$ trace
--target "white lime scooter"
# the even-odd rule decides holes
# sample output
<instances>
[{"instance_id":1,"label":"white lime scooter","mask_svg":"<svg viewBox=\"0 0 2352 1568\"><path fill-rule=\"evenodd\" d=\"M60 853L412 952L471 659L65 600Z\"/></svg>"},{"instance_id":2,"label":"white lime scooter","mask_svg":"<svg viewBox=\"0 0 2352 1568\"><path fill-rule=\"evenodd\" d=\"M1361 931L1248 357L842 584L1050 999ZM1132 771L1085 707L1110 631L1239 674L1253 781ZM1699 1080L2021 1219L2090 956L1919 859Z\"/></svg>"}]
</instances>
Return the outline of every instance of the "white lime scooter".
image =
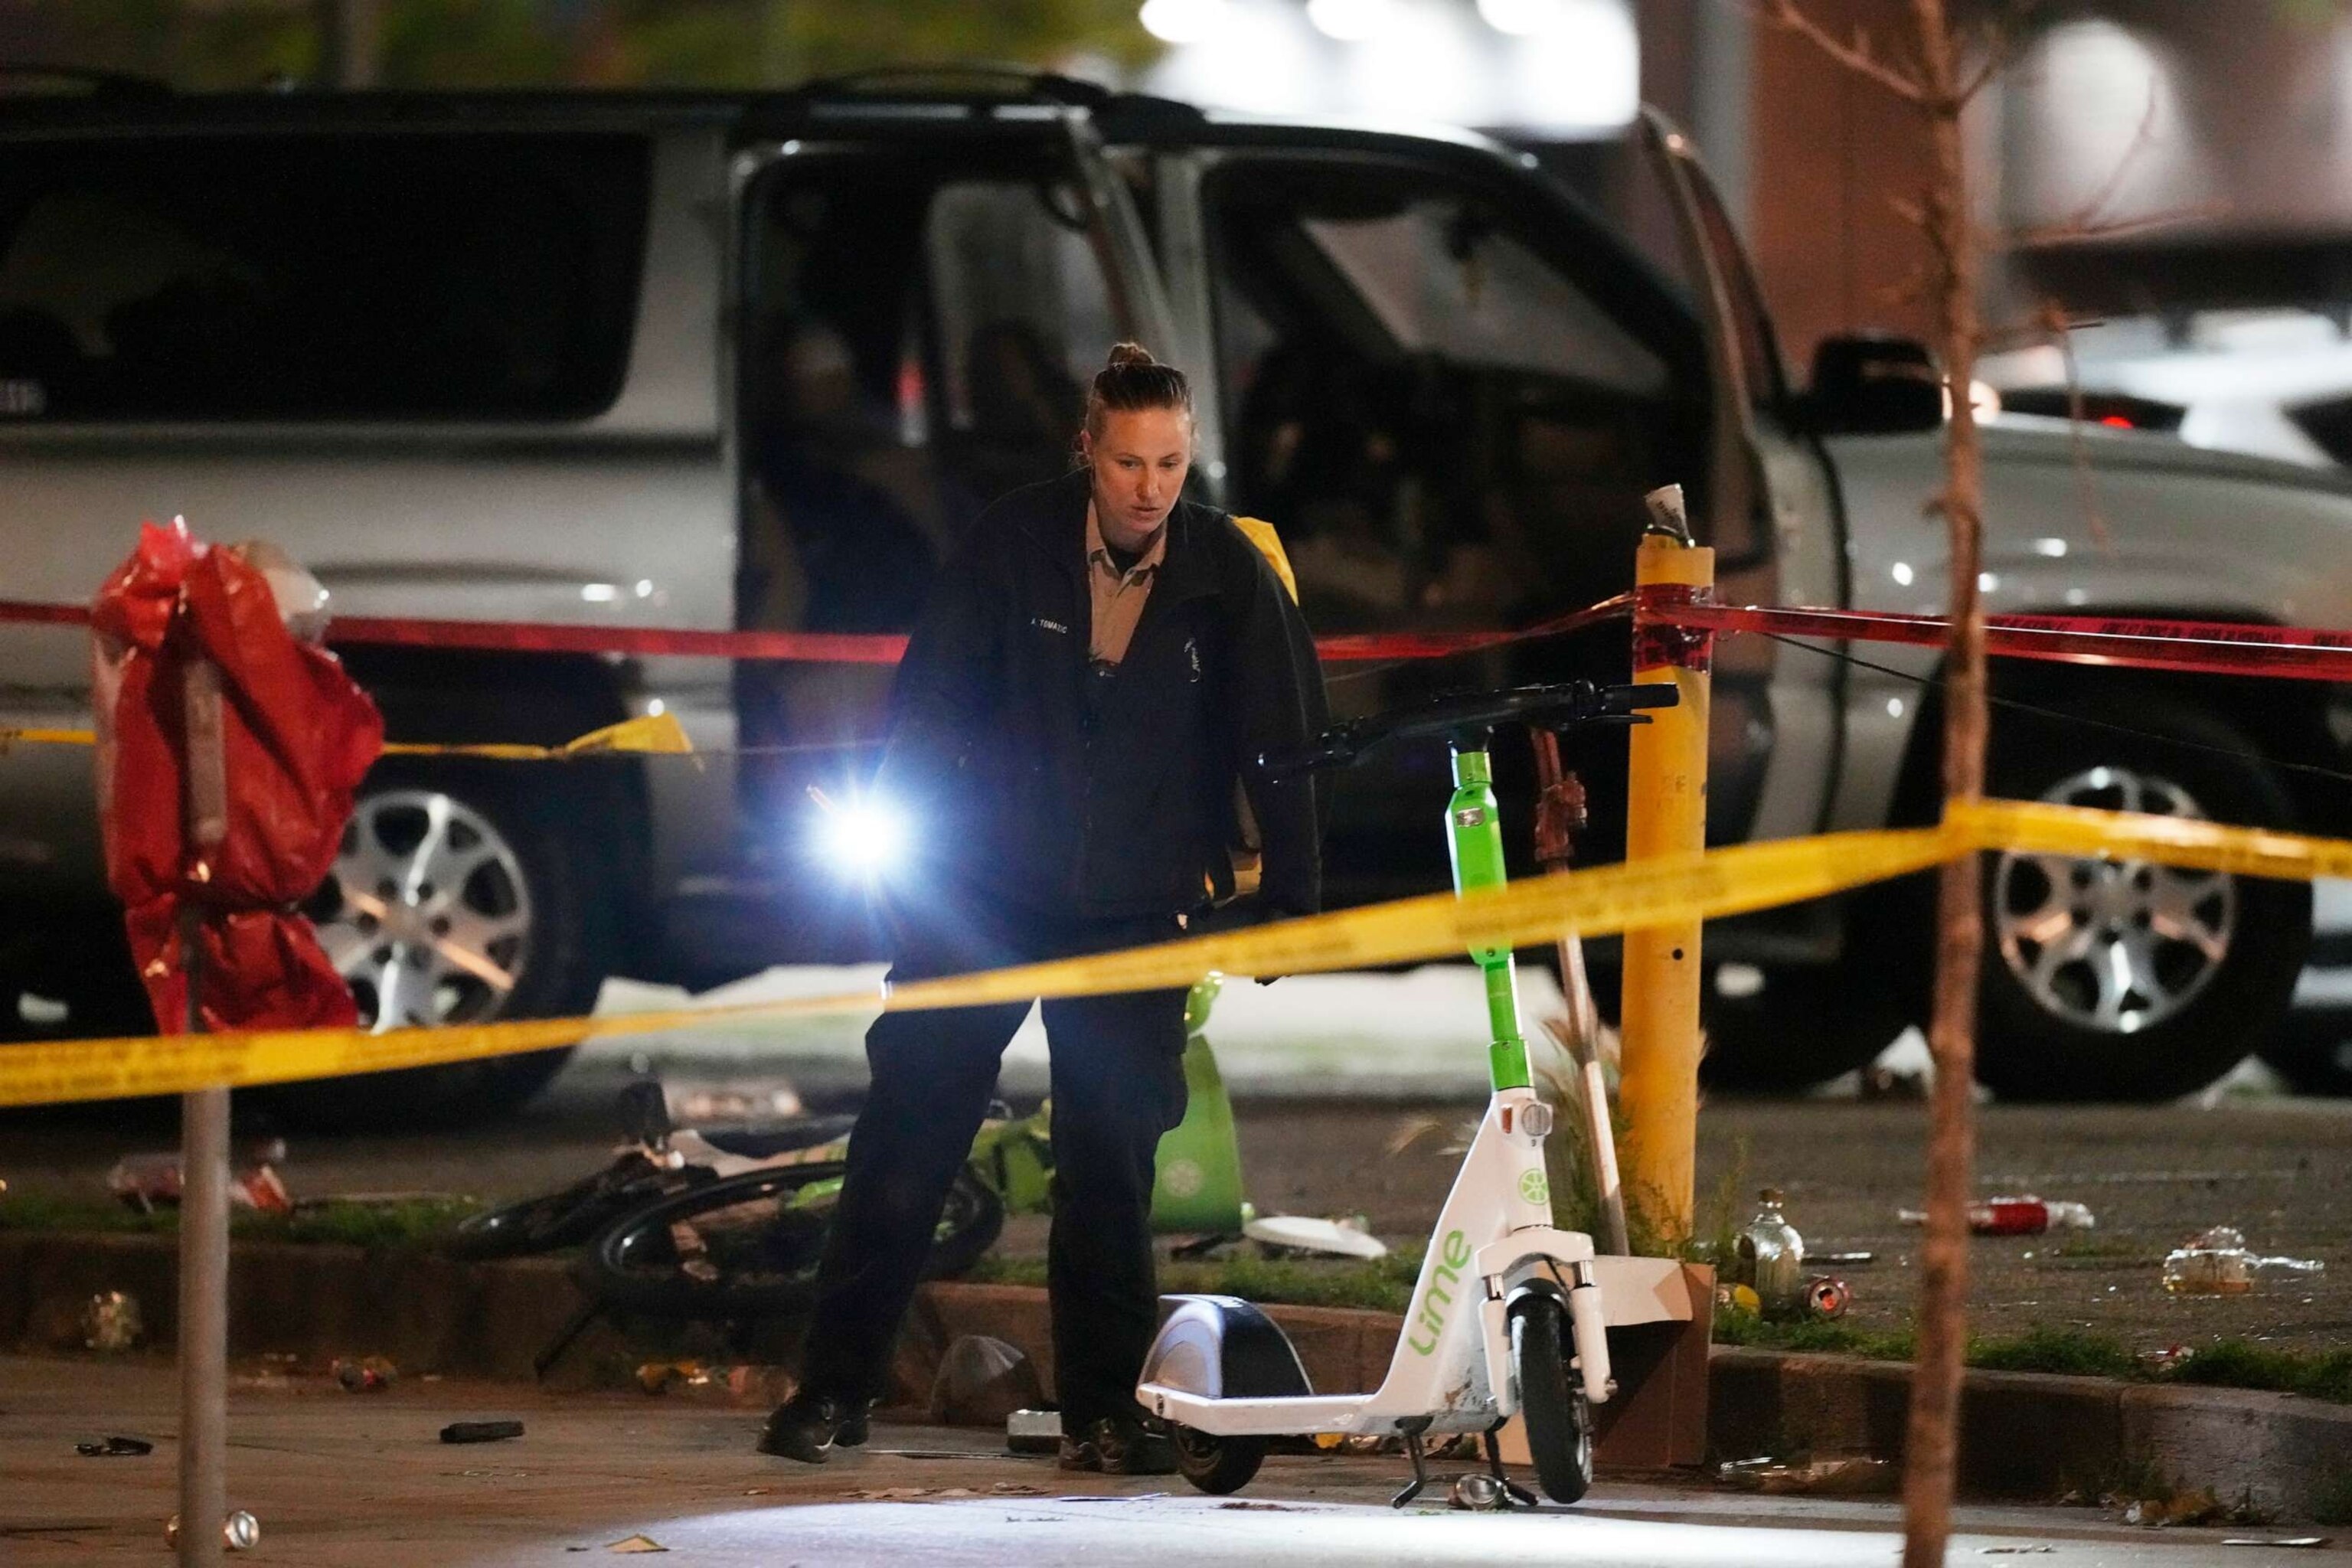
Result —
<instances>
[{"instance_id":1,"label":"white lime scooter","mask_svg":"<svg viewBox=\"0 0 2352 1568\"><path fill-rule=\"evenodd\" d=\"M1183 1475L1202 1491L1229 1494L1255 1477L1274 1435L1399 1435L1412 1462L1413 1481L1392 1500L1401 1507L1428 1484L1422 1443L1431 1435L1482 1434L1489 1468L1510 1500L1532 1506L1536 1500L1504 1476L1496 1434L1513 1415L1523 1415L1529 1451L1545 1493L1563 1504L1580 1500L1592 1478L1591 1409L1613 1393L1602 1294L1604 1265L1637 1266L1626 1282L1639 1295L1674 1265L1666 1259L1597 1259L1591 1237L1555 1228L1543 1153L1552 1112L1532 1089L1510 950L1473 949L1485 977L1491 1028L1489 1105L1434 1228L1387 1377L1370 1394L1316 1394L1285 1333L1258 1308L1232 1296L1179 1296L1148 1356L1136 1395L1144 1408L1170 1423ZM1457 895L1502 886L1507 877L1486 743L1492 728L1507 722L1559 730L1595 723L1646 722L1634 709L1673 705L1675 689L1662 685L1600 688L1581 681L1457 697L1336 727L1301 755L1260 759L1272 774L1347 763L1383 742L1443 735L1453 744L1454 789L1447 818Z\"/></svg>"}]
</instances>

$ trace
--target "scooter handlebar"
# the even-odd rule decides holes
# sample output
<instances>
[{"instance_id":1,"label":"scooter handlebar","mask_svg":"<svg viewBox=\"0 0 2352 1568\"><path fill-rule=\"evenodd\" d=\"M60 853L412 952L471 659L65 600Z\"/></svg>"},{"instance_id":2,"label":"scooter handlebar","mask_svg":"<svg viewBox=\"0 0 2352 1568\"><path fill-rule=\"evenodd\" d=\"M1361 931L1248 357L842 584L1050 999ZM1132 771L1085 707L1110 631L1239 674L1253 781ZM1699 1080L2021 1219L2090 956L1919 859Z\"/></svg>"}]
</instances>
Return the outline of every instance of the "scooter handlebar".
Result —
<instances>
[{"instance_id":1,"label":"scooter handlebar","mask_svg":"<svg viewBox=\"0 0 2352 1568\"><path fill-rule=\"evenodd\" d=\"M1442 697L1416 706L1365 717L1327 729L1305 746L1260 754L1257 766L1267 777L1278 777L1353 763L1368 752L1393 741L1481 731L1510 722L1559 731L1593 723L1643 723L1649 721L1641 710L1677 705L1680 697L1675 685L1661 683L1601 686L1581 680Z\"/></svg>"}]
</instances>

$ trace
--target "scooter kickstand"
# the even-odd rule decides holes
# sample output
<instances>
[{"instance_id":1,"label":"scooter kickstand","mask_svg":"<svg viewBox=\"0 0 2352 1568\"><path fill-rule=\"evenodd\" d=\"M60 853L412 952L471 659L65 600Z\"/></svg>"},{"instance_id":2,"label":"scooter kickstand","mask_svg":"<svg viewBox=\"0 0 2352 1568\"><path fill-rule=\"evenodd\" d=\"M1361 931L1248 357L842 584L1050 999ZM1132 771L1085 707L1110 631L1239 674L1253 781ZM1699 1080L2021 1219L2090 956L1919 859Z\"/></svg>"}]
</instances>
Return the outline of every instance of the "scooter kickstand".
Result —
<instances>
[{"instance_id":1,"label":"scooter kickstand","mask_svg":"<svg viewBox=\"0 0 2352 1568\"><path fill-rule=\"evenodd\" d=\"M1423 1449L1423 1436L1431 1424L1431 1417L1419 1416L1398 1422L1398 1428L1412 1465L1414 1479L1391 1498L1391 1507L1401 1510L1416 1498L1427 1486L1430 1480Z\"/></svg>"},{"instance_id":2,"label":"scooter kickstand","mask_svg":"<svg viewBox=\"0 0 2352 1568\"><path fill-rule=\"evenodd\" d=\"M1489 1472L1501 1487L1504 1496L1509 1502L1529 1508L1538 1508L1540 1502L1532 1492L1511 1480L1505 1472L1499 1451L1498 1425L1483 1433L1483 1442Z\"/></svg>"}]
</instances>

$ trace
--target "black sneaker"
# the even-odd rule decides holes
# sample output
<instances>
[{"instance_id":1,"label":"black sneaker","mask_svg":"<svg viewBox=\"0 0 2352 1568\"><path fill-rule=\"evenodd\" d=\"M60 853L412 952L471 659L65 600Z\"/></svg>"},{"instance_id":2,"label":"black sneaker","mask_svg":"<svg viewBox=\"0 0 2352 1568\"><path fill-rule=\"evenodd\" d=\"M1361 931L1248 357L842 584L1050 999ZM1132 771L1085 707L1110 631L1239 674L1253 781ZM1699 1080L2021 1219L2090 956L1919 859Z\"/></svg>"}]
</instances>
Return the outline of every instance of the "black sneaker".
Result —
<instances>
[{"instance_id":1,"label":"black sneaker","mask_svg":"<svg viewBox=\"0 0 2352 1568\"><path fill-rule=\"evenodd\" d=\"M858 1404L797 1394L771 1412L756 1447L760 1452L811 1464L824 1463L835 1446L852 1447L863 1445L868 1437L867 1406Z\"/></svg>"},{"instance_id":2,"label":"black sneaker","mask_svg":"<svg viewBox=\"0 0 2352 1568\"><path fill-rule=\"evenodd\" d=\"M1179 1467L1173 1443L1164 1431L1153 1429L1134 1417L1102 1417L1086 1426L1077 1436L1064 1434L1057 1460L1061 1468L1113 1475L1157 1476L1175 1473Z\"/></svg>"}]
</instances>

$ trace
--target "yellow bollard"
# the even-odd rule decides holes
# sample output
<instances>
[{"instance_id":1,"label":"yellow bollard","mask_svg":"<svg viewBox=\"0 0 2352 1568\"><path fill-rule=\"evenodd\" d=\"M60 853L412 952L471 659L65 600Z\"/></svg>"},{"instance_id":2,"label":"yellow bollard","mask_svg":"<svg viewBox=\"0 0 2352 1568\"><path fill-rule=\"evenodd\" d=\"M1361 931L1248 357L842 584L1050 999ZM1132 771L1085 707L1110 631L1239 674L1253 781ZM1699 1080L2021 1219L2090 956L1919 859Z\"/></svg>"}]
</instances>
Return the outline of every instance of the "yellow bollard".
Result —
<instances>
[{"instance_id":1,"label":"yellow bollard","mask_svg":"<svg viewBox=\"0 0 2352 1568\"><path fill-rule=\"evenodd\" d=\"M1651 722L1631 731L1627 837L1628 862L1705 848L1711 637L1660 623L1658 612L1676 604L1713 599L1714 551L1691 542L1679 486L1667 486L1646 497L1653 521L1637 551L1633 667L1635 682L1672 682L1680 691L1679 706L1651 711ZM1627 1126L1623 1162L1625 1192L1658 1239L1668 1243L1689 1236L1695 1224L1695 1154L1700 1036L1701 924L1692 921L1625 932L1623 947L1621 1107Z\"/></svg>"}]
</instances>

